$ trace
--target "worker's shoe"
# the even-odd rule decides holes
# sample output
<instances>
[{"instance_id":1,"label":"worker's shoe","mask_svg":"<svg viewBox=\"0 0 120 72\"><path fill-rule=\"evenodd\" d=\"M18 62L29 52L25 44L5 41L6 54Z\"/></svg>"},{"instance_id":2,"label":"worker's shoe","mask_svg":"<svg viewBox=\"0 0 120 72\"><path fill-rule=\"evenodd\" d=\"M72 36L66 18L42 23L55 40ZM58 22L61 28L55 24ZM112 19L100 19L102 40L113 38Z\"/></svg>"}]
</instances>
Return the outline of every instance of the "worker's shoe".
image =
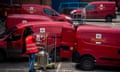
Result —
<instances>
[{"instance_id":1,"label":"worker's shoe","mask_svg":"<svg viewBox=\"0 0 120 72\"><path fill-rule=\"evenodd\" d=\"M35 68L33 71L28 71L31 72L36 72Z\"/></svg>"}]
</instances>

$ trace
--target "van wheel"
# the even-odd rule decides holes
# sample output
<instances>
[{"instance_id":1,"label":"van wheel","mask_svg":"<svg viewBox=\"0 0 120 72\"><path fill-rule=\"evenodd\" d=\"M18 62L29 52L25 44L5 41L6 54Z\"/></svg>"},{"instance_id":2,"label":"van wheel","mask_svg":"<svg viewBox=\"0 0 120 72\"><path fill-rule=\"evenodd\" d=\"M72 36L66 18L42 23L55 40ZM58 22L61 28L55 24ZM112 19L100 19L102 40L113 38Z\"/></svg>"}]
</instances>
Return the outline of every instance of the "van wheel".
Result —
<instances>
[{"instance_id":1,"label":"van wheel","mask_svg":"<svg viewBox=\"0 0 120 72\"><path fill-rule=\"evenodd\" d=\"M3 62L5 59L5 55L4 54L0 52L0 62Z\"/></svg>"},{"instance_id":2,"label":"van wheel","mask_svg":"<svg viewBox=\"0 0 120 72\"><path fill-rule=\"evenodd\" d=\"M112 16L107 16L106 18L106 22L112 22Z\"/></svg>"},{"instance_id":3,"label":"van wheel","mask_svg":"<svg viewBox=\"0 0 120 72\"><path fill-rule=\"evenodd\" d=\"M83 58L80 60L80 65L81 69L86 70L93 70L95 66L95 63L93 58L91 57L87 57L89 56L85 57L81 57Z\"/></svg>"}]
</instances>

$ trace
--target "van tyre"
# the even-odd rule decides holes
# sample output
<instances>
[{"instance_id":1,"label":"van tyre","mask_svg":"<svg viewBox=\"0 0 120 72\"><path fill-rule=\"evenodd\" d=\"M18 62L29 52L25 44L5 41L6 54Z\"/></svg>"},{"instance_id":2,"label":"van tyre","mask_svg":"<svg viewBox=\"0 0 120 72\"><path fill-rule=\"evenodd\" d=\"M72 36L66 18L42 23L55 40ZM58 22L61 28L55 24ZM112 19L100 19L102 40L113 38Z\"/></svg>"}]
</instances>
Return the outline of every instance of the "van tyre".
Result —
<instances>
[{"instance_id":1,"label":"van tyre","mask_svg":"<svg viewBox=\"0 0 120 72\"><path fill-rule=\"evenodd\" d=\"M112 22L112 16L107 16L106 18L106 22Z\"/></svg>"},{"instance_id":2,"label":"van tyre","mask_svg":"<svg viewBox=\"0 0 120 72\"><path fill-rule=\"evenodd\" d=\"M91 57L82 57L82 59L80 61L80 68L83 70L93 70L95 67L95 63L93 58Z\"/></svg>"},{"instance_id":3,"label":"van tyre","mask_svg":"<svg viewBox=\"0 0 120 72\"><path fill-rule=\"evenodd\" d=\"M4 54L0 52L0 62L3 62L5 59L5 55Z\"/></svg>"}]
</instances>

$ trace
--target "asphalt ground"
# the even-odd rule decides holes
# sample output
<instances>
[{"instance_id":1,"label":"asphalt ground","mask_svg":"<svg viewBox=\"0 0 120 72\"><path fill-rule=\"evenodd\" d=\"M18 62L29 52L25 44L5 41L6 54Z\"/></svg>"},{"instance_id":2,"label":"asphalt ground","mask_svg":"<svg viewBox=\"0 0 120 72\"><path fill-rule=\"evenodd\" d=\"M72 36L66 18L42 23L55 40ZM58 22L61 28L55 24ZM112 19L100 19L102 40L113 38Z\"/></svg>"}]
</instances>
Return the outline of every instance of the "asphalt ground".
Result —
<instances>
[{"instance_id":1,"label":"asphalt ground","mask_svg":"<svg viewBox=\"0 0 120 72\"><path fill-rule=\"evenodd\" d=\"M55 63L56 67L55 69L47 68L49 69L44 70L40 69L36 69L36 72L120 72L120 68L118 67L111 67L99 66L95 66L97 67L93 70L89 71L85 71L80 69L80 64L71 62L70 60L63 60L65 61L57 62ZM0 72L28 72L29 67L28 66L28 58L24 58L20 59L11 58L9 59L8 59L4 62L0 63Z\"/></svg>"}]
</instances>

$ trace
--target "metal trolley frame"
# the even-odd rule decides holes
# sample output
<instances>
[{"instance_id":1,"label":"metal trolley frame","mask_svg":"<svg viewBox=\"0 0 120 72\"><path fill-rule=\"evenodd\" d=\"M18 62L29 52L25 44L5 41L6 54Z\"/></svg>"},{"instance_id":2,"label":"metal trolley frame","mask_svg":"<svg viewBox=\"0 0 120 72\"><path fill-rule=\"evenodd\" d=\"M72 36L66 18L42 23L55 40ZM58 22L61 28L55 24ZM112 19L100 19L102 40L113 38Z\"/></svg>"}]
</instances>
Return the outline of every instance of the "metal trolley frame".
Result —
<instances>
[{"instance_id":1,"label":"metal trolley frame","mask_svg":"<svg viewBox=\"0 0 120 72\"><path fill-rule=\"evenodd\" d=\"M55 38L56 35L53 36L55 37L48 35L50 34L44 33L36 33L38 34L34 34L36 38L36 44L39 50L38 54L37 52L37 57L35 65L34 63L35 69L41 69L46 70L48 68L54 68L52 69L56 68L56 64L55 66L56 60L56 36ZM50 50L49 49L52 44L52 47L53 45L55 49L54 52L55 52L54 54L55 58L54 56L54 62L52 61L51 63L51 58L49 57L50 55ZM48 45L48 37L52 37L50 38L54 40L53 41L51 45L49 43Z\"/></svg>"}]
</instances>

